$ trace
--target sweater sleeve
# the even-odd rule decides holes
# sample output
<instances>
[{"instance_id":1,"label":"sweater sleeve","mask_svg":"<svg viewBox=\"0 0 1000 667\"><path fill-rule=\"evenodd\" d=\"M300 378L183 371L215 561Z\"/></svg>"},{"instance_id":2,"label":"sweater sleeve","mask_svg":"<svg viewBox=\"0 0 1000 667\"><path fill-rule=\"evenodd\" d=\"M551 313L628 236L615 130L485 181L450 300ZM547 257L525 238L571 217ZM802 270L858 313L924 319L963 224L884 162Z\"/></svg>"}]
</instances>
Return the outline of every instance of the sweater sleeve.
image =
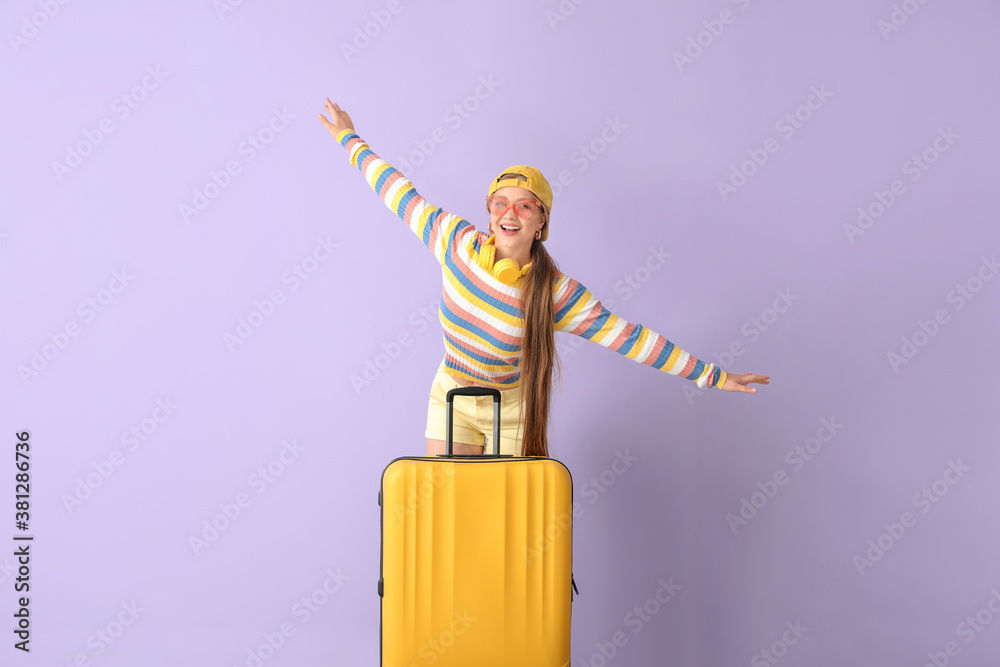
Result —
<instances>
[{"instance_id":1,"label":"sweater sleeve","mask_svg":"<svg viewBox=\"0 0 1000 667\"><path fill-rule=\"evenodd\" d=\"M659 334L639 324L633 324L617 316L606 308L578 281L561 274L554 283L555 329L577 335L605 346L632 360L696 382L699 387L721 387L725 382L727 373L714 364L702 361L690 355Z\"/></svg>"},{"instance_id":2,"label":"sweater sleeve","mask_svg":"<svg viewBox=\"0 0 1000 667\"><path fill-rule=\"evenodd\" d=\"M357 167L367 180L370 186L382 199L388 208L398 216L437 258L438 262L443 264L449 249L457 246L464 234L477 232L475 227L466 220L429 204L416 190L410 181L399 171L375 154L353 129L349 128L339 133L336 139L349 153L351 164Z\"/></svg>"}]
</instances>

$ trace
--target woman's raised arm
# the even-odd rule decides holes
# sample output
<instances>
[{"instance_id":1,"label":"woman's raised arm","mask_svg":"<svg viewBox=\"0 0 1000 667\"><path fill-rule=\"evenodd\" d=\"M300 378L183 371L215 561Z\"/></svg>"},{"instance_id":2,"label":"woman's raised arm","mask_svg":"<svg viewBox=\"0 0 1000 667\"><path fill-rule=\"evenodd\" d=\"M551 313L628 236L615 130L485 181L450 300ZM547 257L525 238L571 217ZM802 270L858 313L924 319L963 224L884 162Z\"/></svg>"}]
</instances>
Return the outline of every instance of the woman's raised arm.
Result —
<instances>
[{"instance_id":1,"label":"woman's raised arm","mask_svg":"<svg viewBox=\"0 0 1000 667\"><path fill-rule=\"evenodd\" d=\"M399 171L375 154L368 145L356 133L350 116L337 105L327 98L325 108L330 113L332 120L328 120L323 114L319 114L320 119L331 134L350 154L350 160L368 180L370 186L383 200L387 207L395 213L434 254L442 265L449 250L465 234L476 233L476 229L466 220L429 204L416 190L408 179Z\"/></svg>"}]
</instances>

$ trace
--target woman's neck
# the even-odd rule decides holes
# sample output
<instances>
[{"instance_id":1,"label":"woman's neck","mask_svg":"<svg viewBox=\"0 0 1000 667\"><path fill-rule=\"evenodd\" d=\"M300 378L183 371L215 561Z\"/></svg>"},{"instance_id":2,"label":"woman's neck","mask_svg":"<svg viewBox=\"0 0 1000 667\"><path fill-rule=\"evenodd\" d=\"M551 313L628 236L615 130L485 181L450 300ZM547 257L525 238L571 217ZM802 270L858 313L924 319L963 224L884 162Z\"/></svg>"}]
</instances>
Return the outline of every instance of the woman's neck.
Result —
<instances>
[{"instance_id":1,"label":"woman's neck","mask_svg":"<svg viewBox=\"0 0 1000 667\"><path fill-rule=\"evenodd\" d=\"M508 252L508 250L496 245L495 240L494 241L495 249L494 262L498 261L502 259L512 258L516 260L519 266L523 267L531 261L530 247L526 249L520 254Z\"/></svg>"}]
</instances>

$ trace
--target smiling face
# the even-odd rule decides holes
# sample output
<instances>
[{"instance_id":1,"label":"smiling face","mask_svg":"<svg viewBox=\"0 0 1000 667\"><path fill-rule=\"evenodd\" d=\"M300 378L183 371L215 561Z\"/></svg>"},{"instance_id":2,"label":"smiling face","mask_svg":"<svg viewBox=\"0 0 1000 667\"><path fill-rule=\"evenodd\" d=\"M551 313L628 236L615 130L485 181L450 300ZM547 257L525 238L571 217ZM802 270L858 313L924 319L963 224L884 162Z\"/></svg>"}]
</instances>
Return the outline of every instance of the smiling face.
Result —
<instances>
[{"instance_id":1,"label":"smiling face","mask_svg":"<svg viewBox=\"0 0 1000 667\"><path fill-rule=\"evenodd\" d=\"M547 216L542 205L538 204L538 198L524 187L500 187L493 195L493 200L503 200L513 205L502 217L490 212L490 231L496 235L495 244L498 250L502 250L502 256L517 259L522 264L530 260L530 249L536 235L547 222ZM518 202L535 202L535 210L528 218L520 218L514 210Z\"/></svg>"}]
</instances>

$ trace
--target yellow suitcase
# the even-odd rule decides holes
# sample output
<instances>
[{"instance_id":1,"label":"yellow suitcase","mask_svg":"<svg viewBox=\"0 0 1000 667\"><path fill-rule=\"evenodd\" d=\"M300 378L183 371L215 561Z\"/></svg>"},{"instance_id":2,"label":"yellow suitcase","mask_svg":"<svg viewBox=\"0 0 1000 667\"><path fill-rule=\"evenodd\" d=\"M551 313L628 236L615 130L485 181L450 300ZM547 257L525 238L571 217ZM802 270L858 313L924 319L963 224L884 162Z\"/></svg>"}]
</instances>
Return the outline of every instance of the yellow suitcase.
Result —
<instances>
[{"instance_id":1,"label":"yellow suitcase","mask_svg":"<svg viewBox=\"0 0 1000 667\"><path fill-rule=\"evenodd\" d=\"M378 590L381 600L380 654L382 667L544 667L569 667L570 659L571 602L575 588L571 570L573 491L571 475L565 465L552 458L499 455L500 392L495 389L462 386L447 393L447 454L428 457L403 457L393 460L383 472L379 497L381 508L381 560ZM494 397L493 455L452 455L452 412L454 395L489 395Z\"/></svg>"}]
</instances>

